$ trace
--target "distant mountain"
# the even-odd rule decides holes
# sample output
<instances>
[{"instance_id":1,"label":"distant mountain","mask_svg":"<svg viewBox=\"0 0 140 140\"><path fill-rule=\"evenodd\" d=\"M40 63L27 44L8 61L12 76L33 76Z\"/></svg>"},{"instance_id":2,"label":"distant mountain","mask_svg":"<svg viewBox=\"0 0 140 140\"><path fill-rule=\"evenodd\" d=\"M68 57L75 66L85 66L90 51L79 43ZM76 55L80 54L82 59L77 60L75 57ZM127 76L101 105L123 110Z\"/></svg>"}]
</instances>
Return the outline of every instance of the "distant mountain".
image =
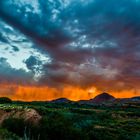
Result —
<instances>
[{"instance_id":1,"label":"distant mountain","mask_svg":"<svg viewBox=\"0 0 140 140\"><path fill-rule=\"evenodd\" d=\"M71 101L66 98L59 98L51 101L49 102L53 103L69 103L73 101Z\"/></svg>"},{"instance_id":2,"label":"distant mountain","mask_svg":"<svg viewBox=\"0 0 140 140\"><path fill-rule=\"evenodd\" d=\"M137 97L127 98L118 98L113 102L118 103L125 103L136 102L140 102L140 96L135 96Z\"/></svg>"},{"instance_id":3,"label":"distant mountain","mask_svg":"<svg viewBox=\"0 0 140 140\"><path fill-rule=\"evenodd\" d=\"M101 103L110 101L114 101L115 99L116 98L111 95L107 93L103 93L98 95L94 98L89 100L81 100L77 102L80 104L95 104L93 103L97 104L95 103Z\"/></svg>"},{"instance_id":4,"label":"distant mountain","mask_svg":"<svg viewBox=\"0 0 140 140\"><path fill-rule=\"evenodd\" d=\"M131 100L134 101L140 101L140 96L135 96L137 97L132 97Z\"/></svg>"},{"instance_id":5,"label":"distant mountain","mask_svg":"<svg viewBox=\"0 0 140 140\"><path fill-rule=\"evenodd\" d=\"M114 99L116 98L111 95L107 93L103 93L98 95L97 96L89 101L96 103L100 103L110 101L116 100Z\"/></svg>"},{"instance_id":6,"label":"distant mountain","mask_svg":"<svg viewBox=\"0 0 140 140\"><path fill-rule=\"evenodd\" d=\"M77 103L82 104L96 104L109 103L113 104L117 103L121 103L122 105L122 103L133 102L140 102L140 96L138 96L130 98L116 98L108 93L102 93L96 96L95 97L95 98L88 100L82 100L76 101ZM75 101L72 101L66 98L60 98L56 99L48 102L53 103L75 103Z\"/></svg>"}]
</instances>

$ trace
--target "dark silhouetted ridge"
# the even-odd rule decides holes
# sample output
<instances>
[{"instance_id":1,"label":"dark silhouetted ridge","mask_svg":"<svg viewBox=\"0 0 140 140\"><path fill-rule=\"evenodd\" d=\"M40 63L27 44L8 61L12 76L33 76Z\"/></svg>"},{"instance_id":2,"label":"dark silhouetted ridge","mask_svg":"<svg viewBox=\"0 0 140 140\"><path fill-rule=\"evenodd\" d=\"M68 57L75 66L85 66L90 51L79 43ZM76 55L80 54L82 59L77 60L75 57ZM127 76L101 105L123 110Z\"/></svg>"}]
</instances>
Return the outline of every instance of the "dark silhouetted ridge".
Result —
<instances>
[{"instance_id":1,"label":"dark silhouetted ridge","mask_svg":"<svg viewBox=\"0 0 140 140\"><path fill-rule=\"evenodd\" d=\"M102 102L111 101L115 99L116 98L111 95L107 93L103 93L98 95L93 99L92 100L93 102L97 102L98 103Z\"/></svg>"},{"instance_id":2,"label":"dark silhouetted ridge","mask_svg":"<svg viewBox=\"0 0 140 140\"><path fill-rule=\"evenodd\" d=\"M59 98L54 100L50 101L53 103L70 103L71 101L66 98Z\"/></svg>"},{"instance_id":3,"label":"dark silhouetted ridge","mask_svg":"<svg viewBox=\"0 0 140 140\"><path fill-rule=\"evenodd\" d=\"M131 100L134 101L140 101L140 96L134 96L136 97L132 97Z\"/></svg>"}]
</instances>

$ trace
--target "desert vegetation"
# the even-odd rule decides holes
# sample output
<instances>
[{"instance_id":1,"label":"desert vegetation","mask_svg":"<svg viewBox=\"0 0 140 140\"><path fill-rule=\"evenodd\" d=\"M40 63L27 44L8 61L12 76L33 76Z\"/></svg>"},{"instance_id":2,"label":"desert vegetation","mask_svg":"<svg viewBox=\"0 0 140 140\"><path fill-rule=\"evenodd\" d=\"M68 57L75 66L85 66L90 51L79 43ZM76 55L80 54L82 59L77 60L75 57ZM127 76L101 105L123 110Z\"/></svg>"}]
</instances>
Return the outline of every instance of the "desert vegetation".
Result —
<instances>
[{"instance_id":1,"label":"desert vegetation","mask_svg":"<svg viewBox=\"0 0 140 140\"><path fill-rule=\"evenodd\" d=\"M140 111L139 104L134 103L135 107L129 105L124 108L116 105L111 107L107 107L104 105L79 105L79 103L60 103L38 102L14 102L8 103L0 104L0 139L3 140L72 140L70 139L77 140L82 140L80 139L87 140L140 140ZM5 118L1 117L4 116Z\"/></svg>"}]
</instances>

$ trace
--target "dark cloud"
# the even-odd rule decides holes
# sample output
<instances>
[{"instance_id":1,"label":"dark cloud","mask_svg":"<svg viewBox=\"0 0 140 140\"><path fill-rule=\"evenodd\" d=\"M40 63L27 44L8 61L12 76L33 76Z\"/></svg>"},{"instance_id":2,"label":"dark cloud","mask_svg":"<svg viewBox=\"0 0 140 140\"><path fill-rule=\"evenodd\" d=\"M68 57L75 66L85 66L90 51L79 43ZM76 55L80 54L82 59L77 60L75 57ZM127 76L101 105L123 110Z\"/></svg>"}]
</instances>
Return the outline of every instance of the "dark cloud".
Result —
<instances>
[{"instance_id":1,"label":"dark cloud","mask_svg":"<svg viewBox=\"0 0 140 140\"><path fill-rule=\"evenodd\" d=\"M34 55L25 61L27 68L32 71L42 71L43 75L40 80L40 84L45 84L57 86L66 84L84 86L96 85L98 88L102 89L106 87L110 89L120 89L120 81L122 84L121 88L138 88L138 84L140 79L139 67L140 61L140 47L139 43L140 39L140 15L139 11L140 5L140 0L120 0L122 1L110 0L106 1L104 0L74 1L69 0L67 1L57 0L53 1L39 0L36 6L39 10L35 11L32 5L26 3L22 4L17 4L16 0L13 1L9 0L0 2L0 16L2 20L28 37L35 45L39 50L42 50L51 57L51 63L43 65ZM0 39L6 42L7 40L0 34ZM112 82L117 83L112 87ZM12 48L16 51L18 49Z\"/></svg>"},{"instance_id":2,"label":"dark cloud","mask_svg":"<svg viewBox=\"0 0 140 140\"><path fill-rule=\"evenodd\" d=\"M30 84L29 85L33 84L33 77L32 73L28 72L23 71L25 70L20 69L18 70L11 67L5 58L0 58L0 83L2 84L6 83L4 84L13 84L22 85L26 85Z\"/></svg>"},{"instance_id":3,"label":"dark cloud","mask_svg":"<svg viewBox=\"0 0 140 140\"><path fill-rule=\"evenodd\" d=\"M42 69L42 65L43 65L40 59L35 56L31 56L26 60L24 61L26 62L24 62L29 70L31 70L34 74L39 73Z\"/></svg>"},{"instance_id":4,"label":"dark cloud","mask_svg":"<svg viewBox=\"0 0 140 140\"><path fill-rule=\"evenodd\" d=\"M8 43L8 41L2 34L1 32L0 35L0 41L6 43Z\"/></svg>"},{"instance_id":5,"label":"dark cloud","mask_svg":"<svg viewBox=\"0 0 140 140\"><path fill-rule=\"evenodd\" d=\"M13 50L13 51L18 52L19 50L19 48L15 46L12 46Z\"/></svg>"}]
</instances>

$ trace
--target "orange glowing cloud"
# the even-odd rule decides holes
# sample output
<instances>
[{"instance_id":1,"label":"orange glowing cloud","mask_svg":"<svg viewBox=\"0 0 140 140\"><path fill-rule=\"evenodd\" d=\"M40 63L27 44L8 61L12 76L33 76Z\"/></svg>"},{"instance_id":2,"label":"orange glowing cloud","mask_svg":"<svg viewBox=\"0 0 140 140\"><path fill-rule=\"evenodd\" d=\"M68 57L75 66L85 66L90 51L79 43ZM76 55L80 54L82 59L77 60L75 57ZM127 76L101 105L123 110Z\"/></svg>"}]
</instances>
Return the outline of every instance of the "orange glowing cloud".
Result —
<instances>
[{"instance_id":1,"label":"orange glowing cloud","mask_svg":"<svg viewBox=\"0 0 140 140\"><path fill-rule=\"evenodd\" d=\"M15 100L22 100L26 101L39 100L43 101L48 100L50 100L63 97L72 100L76 101L77 100L84 100L93 98L96 94L97 96L96 88L94 87L86 89L83 89L79 87L67 86L63 88L60 89L47 87L34 87L16 86L3 86L3 90L0 90L0 96L7 96L12 99ZM10 92L9 89L14 89L11 93L7 93ZM13 92L15 93L12 93Z\"/></svg>"},{"instance_id":2,"label":"orange glowing cloud","mask_svg":"<svg viewBox=\"0 0 140 140\"><path fill-rule=\"evenodd\" d=\"M60 89L48 87L40 87L30 86L32 87L26 86L27 87L23 86L10 85L12 86L5 85L1 85L0 88L1 86L0 92L0 96L6 96L14 100L32 101L34 100L38 101L42 101L51 100L58 98L63 98L61 97L67 98L74 101L81 100L87 100L93 98L100 93L102 92L98 90L94 86L89 88L84 89L79 87L69 86L65 86L65 87ZM109 93L118 98L128 98L136 95L134 90L130 90L126 91L127 90L119 92L112 91L114 92L109 92Z\"/></svg>"},{"instance_id":3,"label":"orange glowing cloud","mask_svg":"<svg viewBox=\"0 0 140 140\"><path fill-rule=\"evenodd\" d=\"M96 90L97 89L95 89L91 91L91 89L82 89L78 87L73 87L69 86L62 88L64 89L60 89L45 87L25 87L19 86L16 91L17 92L10 97L14 100L27 100L25 101L40 100L44 101L46 100L50 100L63 97L72 100L76 101L77 100L90 99L94 97L96 94L97 96Z\"/></svg>"}]
</instances>

